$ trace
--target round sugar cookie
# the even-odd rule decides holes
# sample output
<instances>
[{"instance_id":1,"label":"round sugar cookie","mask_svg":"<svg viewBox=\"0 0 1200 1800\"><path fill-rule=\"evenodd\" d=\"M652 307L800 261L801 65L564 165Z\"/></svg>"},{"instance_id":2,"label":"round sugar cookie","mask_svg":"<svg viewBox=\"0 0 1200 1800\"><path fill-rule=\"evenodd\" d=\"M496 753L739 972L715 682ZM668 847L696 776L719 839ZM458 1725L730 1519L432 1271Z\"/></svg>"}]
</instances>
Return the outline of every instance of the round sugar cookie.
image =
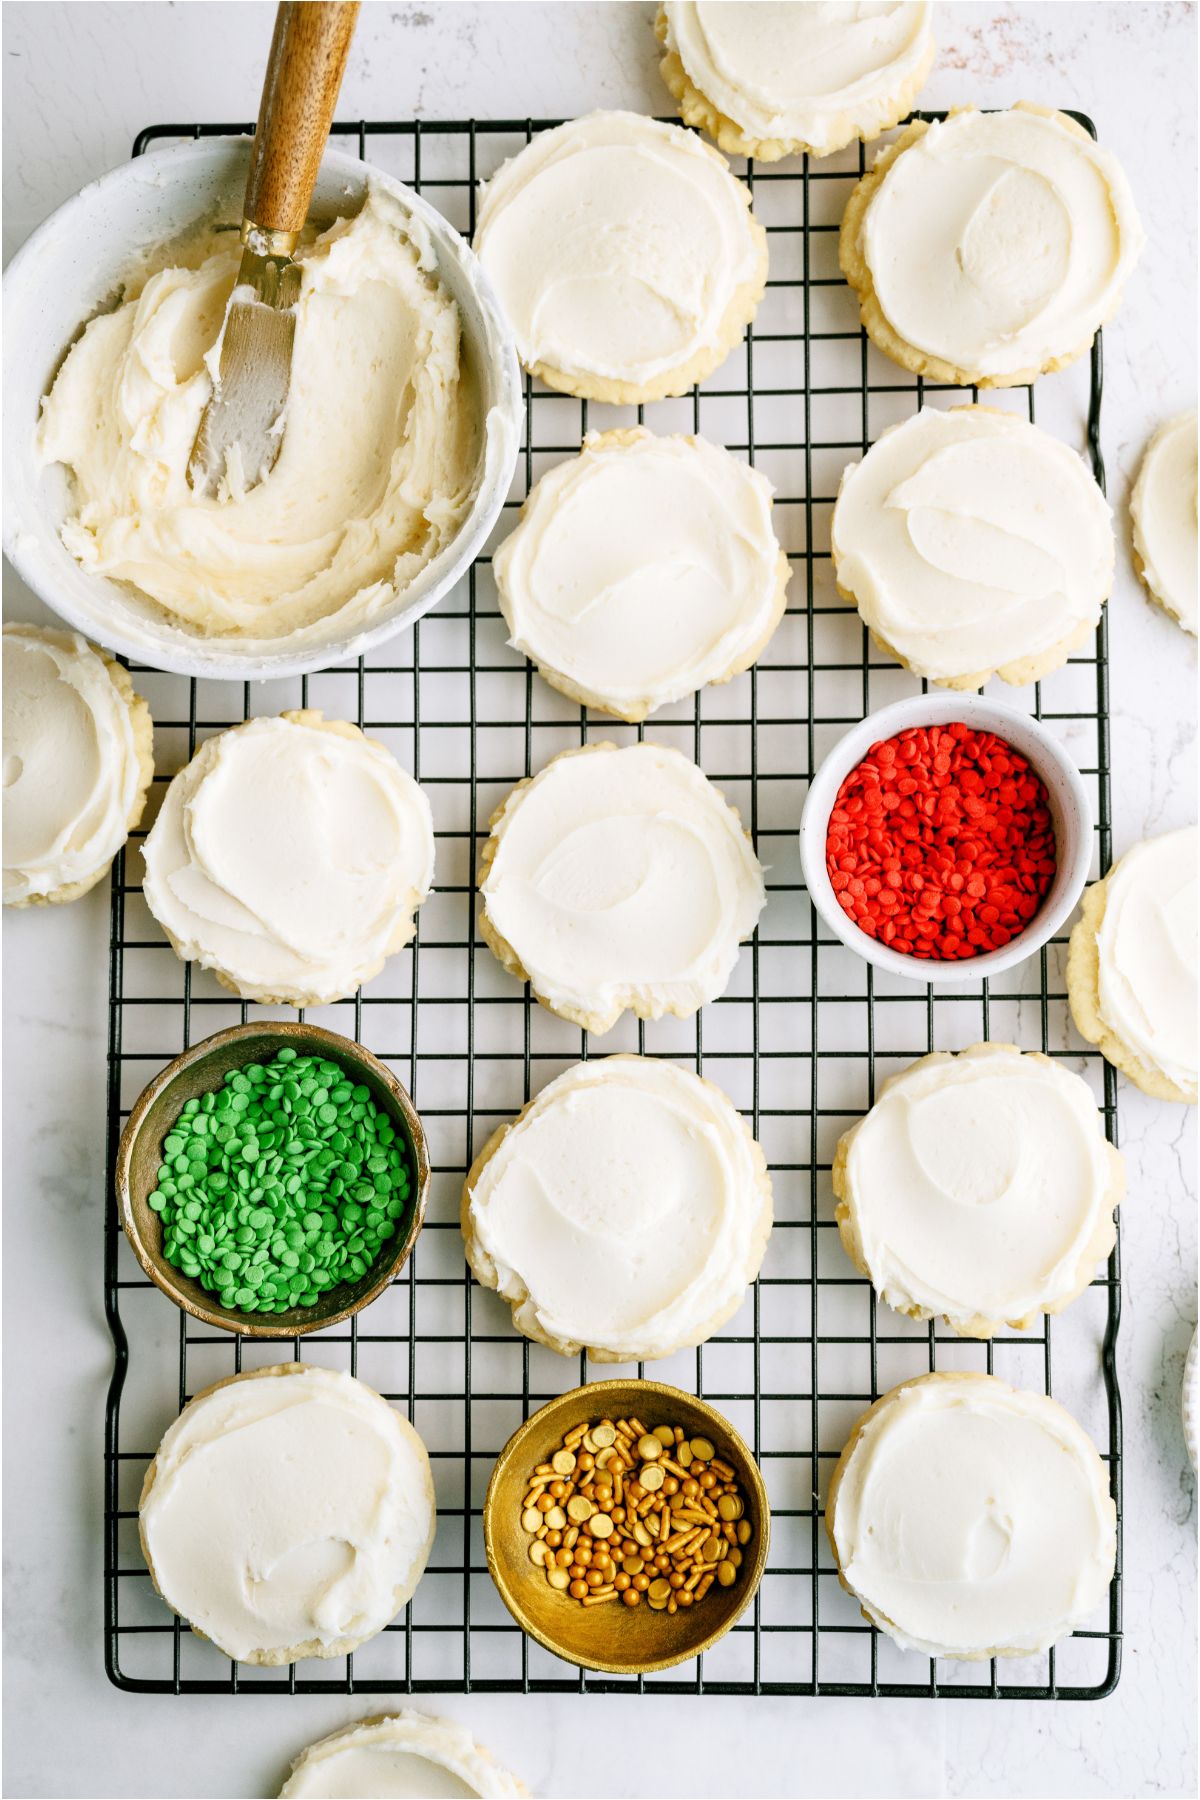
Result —
<instances>
[{"instance_id":1,"label":"round sugar cookie","mask_svg":"<svg viewBox=\"0 0 1200 1800\"><path fill-rule=\"evenodd\" d=\"M1135 566L1150 596L1195 637L1197 630L1198 546L1197 523L1197 413L1194 409L1166 421L1157 429L1146 450L1130 500Z\"/></svg>"},{"instance_id":2,"label":"round sugar cookie","mask_svg":"<svg viewBox=\"0 0 1200 1800\"><path fill-rule=\"evenodd\" d=\"M298 1756L280 1793L280 1800L396 1800L500 1800L528 1795L526 1786L497 1763L490 1752L455 1721L404 1708L399 1713L366 1718L344 1727L309 1746Z\"/></svg>"}]
</instances>

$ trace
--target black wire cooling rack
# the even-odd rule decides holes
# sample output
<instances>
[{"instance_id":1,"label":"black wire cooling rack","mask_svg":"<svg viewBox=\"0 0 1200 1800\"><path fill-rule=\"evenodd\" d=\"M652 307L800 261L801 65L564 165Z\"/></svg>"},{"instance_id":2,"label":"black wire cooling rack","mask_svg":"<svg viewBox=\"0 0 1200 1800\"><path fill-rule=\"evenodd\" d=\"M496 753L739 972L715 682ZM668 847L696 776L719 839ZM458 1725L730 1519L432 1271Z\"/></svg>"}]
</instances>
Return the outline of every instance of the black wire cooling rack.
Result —
<instances>
[{"instance_id":1,"label":"black wire cooling rack","mask_svg":"<svg viewBox=\"0 0 1200 1800\"><path fill-rule=\"evenodd\" d=\"M400 1693L479 1690L1093 1699L1113 1691L1121 1661L1121 1557L1103 1616L1046 1655L998 1666L927 1661L869 1628L838 1584L821 1521L826 1478L857 1417L884 1389L935 1367L989 1370L1062 1397L1101 1447L1121 1518L1121 1425L1114 1351L1120 1313L1119 1254L1060 1322L978 1344L883 1309L840 1252L829 1182L834 1144L891 1073L922 1054L992 1037L1061 1057L1089 1079L1115 1141L1114 1072L1070 1030L1061 937L998 983L932 990L882 976L818 928L799 876L797 828L808 779L841 731L880 704L917 690L916 680L877 653L833 587L827 523L843 465L917 404L950 405L970 394L911 378L870 346L837 266L837 223L866 159L861 151L744 170L771 243L771 281L746 342L692 396L635 411L564 399L525 380L525 443L497 542L532 483L589 430L646 419L654 429L704 432L757 464L776 486L775 521L793 568L787 616L754 670L634 728L586 714L545 685L507 645L486 554L433 614L359 664L255 688L134 671L156 721L157 793L203 737L249 715L305 704L354 721L393 749L430 795L437 829L437 881L412 944L353 1000L308 1015L362 1041L394 1067L424 1116L434 1171L427 1225L400 1279L348 1326L293 1342L292 1355L355 1372L406 1410L430 1448L440 1519L432 1563L405 1615L349 1659L272 1671L236 1666L173 1619L152 1589L136 1538L141 1477L163 1431L192 1393L221 1376L289 1354L199 1327L145 1280L107 1207L104 1288L116 1359L106 1413L105 1666L116 1686L140 1692ZM733 1321L705 1346L651 1366L652 1374L703 1394L731 1418L758 1455L774 1509L770 1565L753 1607L719 1645L683 1672L626 1681L574 1670L526 1639L505 1612L485 1569L479 1511L493 1460L514 1428L544 1401L589 1376L586 1359L566 1361L516 1335L504 1304L471 1284L458 1233L458 1198L466 1165L492 1129L581 1054L631 1050L674 1058L716 1079L748 1116L771 1162L777 1220L760 1280ZM689 752L738 807L769 870L769 904L725 996L693 1019L623 1024L597 1044L542 1009L494 960L477 933L472 875L489 816L512 786L570 744L646 736ZM110 1150L142 1085L189 1042L257 1013L177 960L143 905L136 846L115 864L111 913ZM480 181L549 121L337 124L333 136L421 191L469 235ZM1094 876L1111 860L1106 631L1102 622L1094 645L1033 690L1005 690L1065 740L1092 790L1098 824ZM1038 390L1060 436L1086 444L1100 482L1101 349ZM135 155L164 140L249 131L239 125L152 126L136 139ZM1032 388L988 398L1035 414Z\"/></svg>"}]
</instances>

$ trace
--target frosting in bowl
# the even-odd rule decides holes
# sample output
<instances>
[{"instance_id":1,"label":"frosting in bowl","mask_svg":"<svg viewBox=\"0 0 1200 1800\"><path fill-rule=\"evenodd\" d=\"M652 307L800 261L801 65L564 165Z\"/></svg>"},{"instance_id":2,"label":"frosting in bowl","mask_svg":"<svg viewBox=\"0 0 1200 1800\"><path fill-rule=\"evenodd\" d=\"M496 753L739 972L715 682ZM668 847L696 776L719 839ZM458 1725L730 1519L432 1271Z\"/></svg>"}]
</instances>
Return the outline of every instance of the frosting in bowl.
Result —
<instances>
[{"instance_id":1,"label":"frosting in bowl","mask_svg":"<svg viewBox=\"0 0 1200 1800\"><path fill-rule=\"evenodd\" d=\"M1115 1563L1115 1511L1104 1466L1092 1442L1061 1405L1046 1396L1016 1389L993 1376L966 1374L930 1375L890 1391L865 1414L838 1464L825 1517L842 1578L870 1618L903 1647L932 1655L977 1659L993 1654L1026 1655L1050 1648L1103 1603Z\"/></svg>"},{"instance_id":2,"label":"frosting in bowl","mask_svg":"<svg viewBox=\"0 0 1200 1800\"><path fill-rule=\"evenodd\" d=\"M869 629L925 678L946 682L1006 672L1011 680L1030 679L1029 666L1096 624L1113 579L1114 545L1110 509L1088 468L1067 446L1015 415L975 405L944 411L927 408L883 433L862 461L845 469L832 520L832 545L839 586L853 597Z\"/></svg>"},{"instance_id":3,"label":"frosting in bowl","mask_svg":"<svg viewBox=\"0 0 1200 1800\"><path fill-rule=\"evenodd\" d=\"M292 1660L288 1654L336 1655L382 1630L410 1596L426 1564L436 1523L428 1455L415 1431L380 1395L348 1374L296 1363L241 1376L196 1396L165 1434L142 1489L139 1520L143 1549L157 1587L169 1605L235 1660L271 1663Z\"/></svg>"},{"instance_id":4,"label":"frosting in bowl","mask_svg":"<svg viewBox=\"0 0 1200 1800\"><path fill-rule=\"evenodd\" d=\"M237 275L240 246L235 233L217 233L189 259L177 260L130 284L129 298L88 325L67 356L44 405L36 446L42 463L65 463L72 473L74 511L62 527L63 542L86 570L128 583L161 607L172 623L194 634L237 637L241 648L320 641L336 614L339 630L366 630L453 537L470 507L480 459L481 426L472 377L462 360L459 310L437 276L435 251L421 221L380 188L371 187L360 214L337 222L298 252L302 271L282 447L272 472L247 494L234 473L213 499L194 493L186 469L219 360L225 307Z\"/></svg>"},{"instance_id":5,"label":"frosting in bowl","mask_svg":"<svg viewBox=\"0 0 1200 1800\"><path fill-rule=\"evenodd\" d=\"M983 379L1013 380L1080 353L1114 310L1144 241L1128 182L1115 159L1065 116L1022 106L991 114L968 109L929 126L894 159L869 202L862 227L862 251L883 316L904 343Z\"/></svg>"},{"instance_id":6,"label":"frosting in bowl","mask_svg":"<svg viewBox=\"0 0 1200 1800\"><path fill-rule=\"evenodd\" d=\"M494 570L511 644L570 696L632 720L740 671L758 654L782 613L788 566L771 524L771 487L760 473L702 437L655 435L642 430L587 435L580 456L558 464L540 479L525 503L518 526L495 553Z\"/></svg>"},{"instance_id":7,"label":"frosting in bowl","mask_svg":"<svg viewBox=\"0 0 1200 1800\"><path fill-rule=\"evenodd\" d=\"M148 715L145 747L140 746L131 707L134 695L128 677L77 633L10 623L3 632L3 755L4 759L3 900L7 905L44 897L92 879L107 866L125 842L151 776Z\"/></svg>"},{"instance_id":8,"label":"frosting in bowl","mask_svg":"<svg viewBox=\"0 0 1200 1800\"><path fill-rule=\"evenodd\" d=\"M1074 1298L1116 1241L1112 1212L1124 1186L1120 1158L1104 1139L1101 1117L1087 1082L1051 1059L1001 1044L981 1044L959 1054L928 1055L887 1082L870 1112L844 1136L834 1171L838 1224L849 1253L887 1304L920 1317L943 1315L955 1330L981 1336L1005 1322L1025 1324Z\"/></svg>"},{"instance_id":9,"label":"frosting in bowl","mask_svg":"<svg viewBox=\"0 0 1200 1800\"><path fill-rule=\"evenodd\" d=\"M1197 827L1191 826L1140 843L1127 852L1107 876L1103 922L1097 937L1099 1010L1103 1023L1143 1064L1194 1095L1197 1082L1198 933L1197 916Z\"/></svg>"},{"instance_id":10,"label":"frosting in bowl","mask_svg":"<svg viewBox=\"0 0 1200 1800\"><path fill-rule=\"evenodd\" d=\"M456 1722L406 1709L397 1714L364 1720L335 1732L306 1749L296 1761L280 1793L280 1800L359 1800L365 1796L409 1797L413 1800L458 1800L472 1796L487 1800L523 1795L528 1791Z\"/></svg>"},{"instance_id":11,"label":"frosting in bowl","mask_svg":"<svg viewBox=\"0 0 1200 1800\"><path fill-rule=\"evenodd\" d=\"M763 871L734 811L696 765L673 749L644 742L623 748L602 744L558 755L537 777L516 787L494 820L481 882L484 931L511 967L514 957L544 1005L600 1034L609 1029L627 1007L643 1018L691 1014L725 990L737 958L739 943L752 933L766 897Z\"/></svg>"},{"instance_id":12,"label":"frosting in bowl","mask_svg":"<svg viewBox=\"0 0 1200 1800\"><path fill-rule=\"evenodd\" d=\"M513 1124L496 1134L471 1170L464 1191L464 1225L469 1259L477 1278L511 1304L517 1328L569 1356L584 1348L601 1360L629 1361L661 1357L706 1339L736 1310L760 1266L772 1223L771 1191L763 1156L736 1109L720 1089L682 1068L654 1059L624 1055L577 1064L551 1083Z\"/></svg>"},{"instance_id":13,"label":"frosting in bowl","mask_svg":"<svg viewBox=\"0 0 1200 1800\"><path fill-rule=\"evenodd\" d=\"M1197 629L1198 546L1197 519L1197 412L1193 410L1166 421L1155 434L1146 451L1130 501L1135 549L1141 560L1144 578L1154 595L1195 636Z\"/></svg>"},{"instance_id":14,"label":"frosting in bowl","mask_svg":"<svg viewBox=\"0 0 1200 1800\"><path fill-rule=\"evenodd\" d=\"M384 747L366 740L353 725L323 721L319 711L256 719L210 738L172 782L144 847L146 902L182 957L212 969L246 998L316 1004L352 993L412 936L415 911L430 892L434 860L432 817L424 793Z\"/></svg>"},{"instance_id":15,"label":"frosting in bowl","mask_svg":"<svg viewBox=\"0 0 1200 1800\"><path fill-rule=\"evenodd\" d=\"M701 355L722 356L731 343L729 313L740 288L760 284L766 260L765 240L749 209L749 191L733 176L723 158L690 132L631 112L596 112L540 134L485 184L474 246L499 295L525 367L575 378L596 377L641 387L689 365Z\"/></svg>"}]
</instances>

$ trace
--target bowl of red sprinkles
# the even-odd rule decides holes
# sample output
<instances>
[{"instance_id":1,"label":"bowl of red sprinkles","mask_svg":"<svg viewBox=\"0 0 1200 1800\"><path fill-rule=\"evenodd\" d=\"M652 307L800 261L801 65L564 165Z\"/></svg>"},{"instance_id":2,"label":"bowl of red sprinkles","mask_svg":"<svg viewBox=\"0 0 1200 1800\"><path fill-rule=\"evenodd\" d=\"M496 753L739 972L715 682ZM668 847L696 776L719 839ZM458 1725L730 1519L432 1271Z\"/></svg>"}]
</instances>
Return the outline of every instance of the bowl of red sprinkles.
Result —
<instances>
[{"instance_id":1,"label":"bowl of red sprinkles","mask_svg":"<svg viewBox=\"0 0 1200 1800\"><path fill-rule=\"evenodd\" d=\"M849 730L823 761L810 786L799 833L804 878L818 915L841 941L881 969L927 983L976 981L996 974L1033 954L1063 927L1087 881L1093 850L1093 825L1087 790L1073 762L1042 724L1030 716L974 695L926 694L883 708Z\"/></svg>"}]
</instances>

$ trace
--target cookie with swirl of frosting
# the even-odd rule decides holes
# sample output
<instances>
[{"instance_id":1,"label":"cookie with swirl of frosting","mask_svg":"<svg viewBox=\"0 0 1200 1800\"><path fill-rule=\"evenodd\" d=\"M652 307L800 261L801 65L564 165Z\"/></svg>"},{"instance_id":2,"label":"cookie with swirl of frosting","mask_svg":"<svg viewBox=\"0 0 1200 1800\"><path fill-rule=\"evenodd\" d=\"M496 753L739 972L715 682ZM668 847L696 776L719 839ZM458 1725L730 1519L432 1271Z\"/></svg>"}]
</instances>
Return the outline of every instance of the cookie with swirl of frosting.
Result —
<instances>
[{"instance_id":1,"label":"cookie with swirl of frosting","mask_svg":"<svg viewBox=\"0 0 1200 1800\"><path fill-rule=\"evenodd\" d=\"M347 1795L438 1796L442 1800L475 1795L480 1800L515 1800L529 1793L525 1785L507 1770L456 1721L405 1708L397 1713L360 1719L317 1741L298 1756L280 1793L280 1800L336 1800Z\"/></svg>"},{"instance_id":2,"label":"cookie with swirl of frosting","mask_svg":"<svg viewBox=\"0 0 1200 1800\"><path fill-rule=\"evenodd\" d=\"M1198 544L1197 513L1197 413L1195 409L1165 421L1156 431L1145 452L1130 501L1135 568L1152 599L1195 637L1197 633Z\"/></svg>"}]
</instances>

